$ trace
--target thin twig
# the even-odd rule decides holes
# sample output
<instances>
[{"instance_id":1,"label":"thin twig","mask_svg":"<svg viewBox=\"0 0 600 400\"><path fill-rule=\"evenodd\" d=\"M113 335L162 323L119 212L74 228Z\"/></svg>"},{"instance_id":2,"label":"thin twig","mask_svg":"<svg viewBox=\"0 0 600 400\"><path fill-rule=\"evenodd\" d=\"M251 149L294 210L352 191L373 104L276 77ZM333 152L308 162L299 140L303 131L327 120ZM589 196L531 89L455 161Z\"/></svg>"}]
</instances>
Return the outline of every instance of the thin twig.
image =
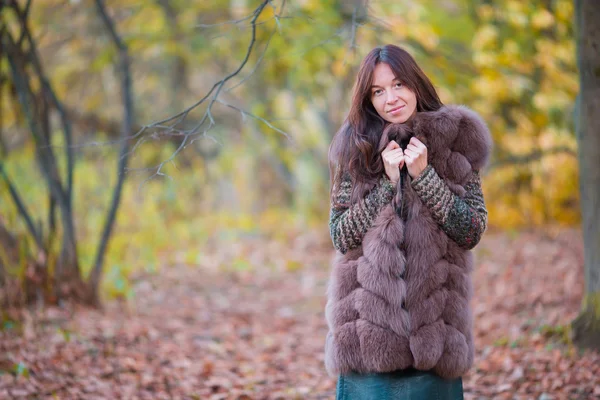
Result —
<instances>
[{"instance_id":1,"label":"thin twig","mask_svg":"<svg viewBox=\"0 0 600 400\"><path fill-rule=\"evenodd\" d=\"M272 129L280 133L292 142L293 140L289 134L278 128L272 125L271 122L239 108L235 106L218 99L217 102L225 106L233 109L241 113L244 118L247 116L262 122Z\"/></svg>"}]
</instances>

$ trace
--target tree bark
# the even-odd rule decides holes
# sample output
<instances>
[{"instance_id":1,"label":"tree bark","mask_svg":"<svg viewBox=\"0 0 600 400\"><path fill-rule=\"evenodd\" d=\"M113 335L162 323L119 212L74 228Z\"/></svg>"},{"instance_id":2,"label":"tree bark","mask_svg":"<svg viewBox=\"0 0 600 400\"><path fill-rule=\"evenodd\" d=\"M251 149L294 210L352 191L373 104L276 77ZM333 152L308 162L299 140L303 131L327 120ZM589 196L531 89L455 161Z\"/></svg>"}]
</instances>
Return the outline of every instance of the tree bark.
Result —
<instances>
[{"instance_id":1,"label":"tree bark","mask_svg":"<svg viewBox=\"0 0 600 400\"><path fill-rule=\"evenodd\" d=\"M577 55L580 78L580 88L575 120L579 150L580 188L584 245L585 292L580 314L573 322L573 341L578 347L600 349L600 179L600 116L598 112L600 108L600 9L597 0L575 0L577 39Z\"/></svg>"}]
</instances>

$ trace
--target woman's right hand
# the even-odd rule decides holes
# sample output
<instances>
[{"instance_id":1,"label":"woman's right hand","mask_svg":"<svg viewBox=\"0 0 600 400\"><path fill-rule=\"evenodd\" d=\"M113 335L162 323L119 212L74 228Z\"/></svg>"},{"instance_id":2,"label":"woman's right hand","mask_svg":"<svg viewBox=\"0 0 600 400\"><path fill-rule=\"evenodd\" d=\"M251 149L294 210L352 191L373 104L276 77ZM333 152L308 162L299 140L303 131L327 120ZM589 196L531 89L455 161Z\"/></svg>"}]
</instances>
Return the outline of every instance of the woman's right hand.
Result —
<instances>
[{"instance_id":1,"label":"woman's right hand","mask_svg":"<svg viewBox=\"0 0 600 400\"><path fill-rule=\"evenodd\" d=\"M400 170L403 166L405 161L403 151L399 144L392 139L381 153L386 174L390 180L393 184L397 184L400 177Z\"/></svg>"}]
</instances>

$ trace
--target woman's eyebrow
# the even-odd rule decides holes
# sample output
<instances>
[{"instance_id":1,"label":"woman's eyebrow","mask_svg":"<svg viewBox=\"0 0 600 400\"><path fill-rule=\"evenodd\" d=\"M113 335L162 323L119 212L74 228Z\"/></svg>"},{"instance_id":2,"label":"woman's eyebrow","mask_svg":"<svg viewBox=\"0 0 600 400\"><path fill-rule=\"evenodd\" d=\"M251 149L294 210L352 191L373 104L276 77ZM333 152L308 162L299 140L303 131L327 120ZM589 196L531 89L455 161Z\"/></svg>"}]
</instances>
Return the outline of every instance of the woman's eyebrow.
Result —
<instances>
[{"instance_id":1,"label":"woman's eyebrow","mask_svg":"<svg viewBox=\"0 0 600 400\"><path fill-rule=\"evenodd\" d=\"M376 87L378 88L382 88L383 87L378 85L374 84L372 85L371 85L370 89L372 89ZM395 78L391 81L393 82L398 81L398 82L402 82L399 78Z\"/></svg>"}]
</instances>

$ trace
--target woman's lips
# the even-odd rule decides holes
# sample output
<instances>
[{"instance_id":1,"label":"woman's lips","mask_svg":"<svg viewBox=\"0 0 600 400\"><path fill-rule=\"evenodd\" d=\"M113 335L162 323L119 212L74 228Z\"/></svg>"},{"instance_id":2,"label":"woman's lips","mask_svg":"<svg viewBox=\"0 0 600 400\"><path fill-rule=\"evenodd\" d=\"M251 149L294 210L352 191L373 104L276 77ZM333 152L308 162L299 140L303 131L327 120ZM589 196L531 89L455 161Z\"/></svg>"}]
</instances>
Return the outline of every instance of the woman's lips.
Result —
<instances>
[{"instance_id":1,"label":"woman's lips","mask_svg":"<svg viewBox=\"0 0 600 400\"><path fill-rule=\"evenodd\" d=\"M400 112L404 107L404 105L395 108L387 112L390 114L395 115L396 115L400 113Z\"/></svg>"}]
</instances>

